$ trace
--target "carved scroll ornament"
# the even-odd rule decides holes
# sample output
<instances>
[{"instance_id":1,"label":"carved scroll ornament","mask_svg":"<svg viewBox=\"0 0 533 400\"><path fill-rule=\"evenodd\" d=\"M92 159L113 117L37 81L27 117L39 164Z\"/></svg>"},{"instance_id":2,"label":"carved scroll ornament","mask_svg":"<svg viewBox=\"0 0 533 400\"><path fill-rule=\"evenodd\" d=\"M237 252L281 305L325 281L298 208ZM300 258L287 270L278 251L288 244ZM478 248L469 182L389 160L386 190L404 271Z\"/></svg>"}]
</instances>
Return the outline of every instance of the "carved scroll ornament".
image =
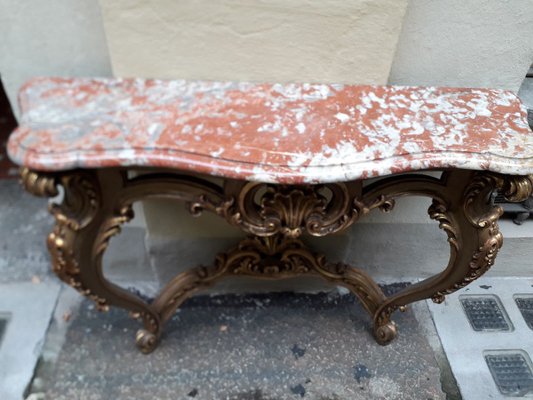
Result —
<instances>
[{"instance_id":1,"label":"carved scroll ornament","mask_svg":"<svg viewBox=\"0 0 533 400\"><path fill-rule=\"evenodd\" d=\"M474 281L492 266L503 239L496 223L502 211L489 202L492 190L501 190L510 201L521 201L533 192L532 177L502 175L490 173L459 170L447 171L439 178L418 174L395 176L364 186L359 181L318 185L277 185L229 180L222 186L197 177L171 173L151 172L130 179L122 168L95 171L73 171L62 173L46 173L22 170L22 183L29 192L39 196L53 197L60 195L59 186L63 188L62 201L49 207L57 222L48 239L54 272L64 281L96 302L98 309L105 310L111 305L126 308L145 322L136 337L139 348L146 353L152 351L158 343L164 323L172 316L179 305L194 293L228 276L243 275L262 278L278 279L308 274L319 276L337 285L345 286L360 299L366 310L373 316L376 340L382 344L388 343L396 336L397 328L391 318L393 312L414 301L429 298L442 303L444 296ZM102 257L112 236L120 232L120 226L133 217L132 203L150 197L169 197L185 202L193 215L199 215L205 210L215 213L251 235L232 249L217 256L213 266L195 268L180 274L170 282L151 304L105 280L102 271ZM330 263L321 255L310 252L298 238L305 233L316 236L323 236L345 229L373 209L392 210L395 198L408 195L427 196L433 200L428 213L446 233L450 247L450 261L442 273L407 288L387 298L376 283L364 272L341 263Z\"/></svg>"}]
</instances>

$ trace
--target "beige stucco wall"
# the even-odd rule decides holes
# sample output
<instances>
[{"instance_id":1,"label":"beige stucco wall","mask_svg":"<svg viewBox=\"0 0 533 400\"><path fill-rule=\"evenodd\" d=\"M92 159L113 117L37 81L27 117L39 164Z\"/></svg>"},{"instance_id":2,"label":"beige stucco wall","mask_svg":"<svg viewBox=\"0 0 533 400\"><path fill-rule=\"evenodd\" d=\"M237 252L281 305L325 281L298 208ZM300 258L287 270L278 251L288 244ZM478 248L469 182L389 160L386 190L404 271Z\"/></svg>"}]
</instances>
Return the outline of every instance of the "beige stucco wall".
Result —
<instances>
[{"instance_id":1,"label":"beige stucco wall","mask_svg":"<svg viewBox=\"0 0 533 400\"><path fill-rule=\"evenodd\" d=\"M355 82L384 84L387 80L407 0L267 0L177 0L100 0L115 74L123 76L228 80L275 81Z\"/></svg>"}]
</instances>

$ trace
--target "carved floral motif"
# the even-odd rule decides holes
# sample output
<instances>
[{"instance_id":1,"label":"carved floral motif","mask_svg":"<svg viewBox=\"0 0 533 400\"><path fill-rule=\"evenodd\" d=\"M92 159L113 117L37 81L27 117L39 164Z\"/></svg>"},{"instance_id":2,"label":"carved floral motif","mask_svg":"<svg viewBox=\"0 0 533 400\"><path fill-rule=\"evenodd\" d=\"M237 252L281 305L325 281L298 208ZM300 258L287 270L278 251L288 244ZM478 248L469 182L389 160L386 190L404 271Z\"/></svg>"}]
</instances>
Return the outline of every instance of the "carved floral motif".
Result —
<instances>
[{"instance_id":1,"label":"carved floral motif","mask_svg":"<svg viewBox=\"0 0 533 400\"><path fill-rule=\"evenodd\" d=\"M311 252L300 240L280 235L265 237L251 236L242 240L236 247L218 255L213 265L208 267L199 267L181 273L168 284L153 304L162 316L164 322L173 315L177 307L199 288L208 287L218 280L226 276L247 276L272 279L280 279L310 274L320 276L335 284L344 286L360 299L363 305L369 312L374 313L379 305L386 299L383 292L365 272L341 263L328 263L324 255Z\"/></svg>"}]
</instances>

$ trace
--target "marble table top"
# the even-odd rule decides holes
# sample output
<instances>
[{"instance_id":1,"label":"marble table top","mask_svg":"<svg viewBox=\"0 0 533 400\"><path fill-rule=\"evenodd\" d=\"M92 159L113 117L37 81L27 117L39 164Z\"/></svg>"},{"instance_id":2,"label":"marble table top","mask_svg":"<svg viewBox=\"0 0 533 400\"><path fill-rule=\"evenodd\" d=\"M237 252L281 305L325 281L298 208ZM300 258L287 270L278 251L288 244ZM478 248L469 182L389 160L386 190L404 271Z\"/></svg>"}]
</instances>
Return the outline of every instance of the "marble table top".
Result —
<instances>
[{"instance_id":1,"label":"marble table top","mask_svg":"<svg viewBox=\"0 0 533 400\"><path fill-rule=\"evenodd\" d=\"M19 99L22 115L19 128L12 134L8 143L9 156L17 163L36 170L53 171L84 167L141 166L166 167L226 177L276 183L321 183L374 177L415 170L454 168L487 170L511 174L533 174L533 134L527 125L526 111L514 93L502 90L428 87L365 86L321 84L266 84L172 80L61 78L35 78L22 87Z\"/></svg>"}]
</instances>

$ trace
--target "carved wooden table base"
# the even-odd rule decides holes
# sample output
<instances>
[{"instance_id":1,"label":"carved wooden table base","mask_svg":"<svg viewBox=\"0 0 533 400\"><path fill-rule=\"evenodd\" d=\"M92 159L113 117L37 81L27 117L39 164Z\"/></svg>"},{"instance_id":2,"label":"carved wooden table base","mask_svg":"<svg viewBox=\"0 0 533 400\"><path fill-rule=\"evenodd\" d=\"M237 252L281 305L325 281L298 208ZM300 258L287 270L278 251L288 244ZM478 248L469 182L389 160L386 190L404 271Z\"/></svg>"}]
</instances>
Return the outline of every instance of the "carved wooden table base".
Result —
<instances>
[{"instance_id":1,"label":"carved wooden table base","mask_svg":"<svg viewBox=\"0 0 533 400\"><path fill-rule=\"evenodd\" d=\"M502 212L500 207L492 206L489 200L492 190L500 190L509 201L523 201L533 193L532 177L502 175L490 172L455 170L445 171L440 178L417 174L391 176L364 187L361 181L315 185L278 185L229 180L220 186L203 179L170 171L147 169L146 173L130 179L125 168L100 169L47 173L22 169L22 180L26 189L34 195L52 197L58 195L58 185L64 188L63 202L50 206L57 223L47 239L54 272L64 281L95 302L99 310L107 310L110 305L129 309L135 317L143 319L144 327L136 335L137 346L147 354L157 346L164 325L172 316L180 304L196 292L227 276L244 275L261 278L280 279L306 274L320 276L334 284L344 286L357 296L372 317L375 337L380 344L388 344L396 335L396 326L390 314L412 302L428 298L439 303L449 294L475 280L492 266L503 239L496 223ZM180 274L167 284L155 300L149 304L132 293L109 282L102 274L102 257L111 237L120 232L120 225L133 218L132 203L150 197L169 197L186 202L193 215L199 215L205 210L216 213L250 235L237 246L218 256L212 266L195 268ZM440 273L387 298L379 287L365 272L341 263L333 263L306 248L298 238L305 232L314 236L324 236L344 229L375 208L390 212L395 198L408 195L432 197L429 214L447 234L450 247L450 259L446 268Z\"/></svg>"}]
</instances>

